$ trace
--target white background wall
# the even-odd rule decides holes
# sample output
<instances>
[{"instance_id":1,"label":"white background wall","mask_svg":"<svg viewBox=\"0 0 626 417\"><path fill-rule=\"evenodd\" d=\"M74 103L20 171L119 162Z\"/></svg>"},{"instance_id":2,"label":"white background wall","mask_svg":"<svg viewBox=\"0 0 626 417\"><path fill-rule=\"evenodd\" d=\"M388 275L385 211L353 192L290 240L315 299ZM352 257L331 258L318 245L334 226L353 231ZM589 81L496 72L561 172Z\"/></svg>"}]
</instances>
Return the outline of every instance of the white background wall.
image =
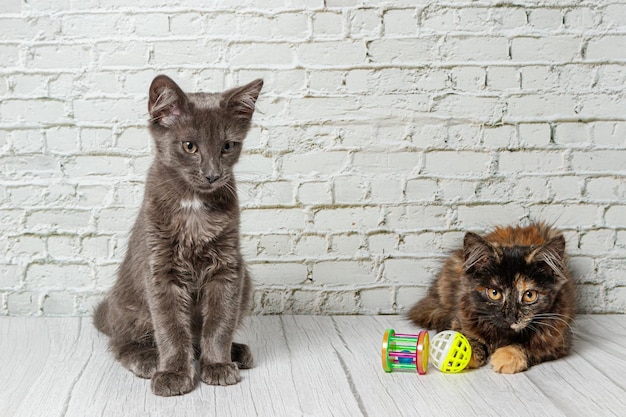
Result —
<instances>
[{"instance_id":1,"label":"white background wall","mask_svg":"<svg viewBox=\"0 0 626 417\"><path fill-rule=\"evenodd\" d=\"M566 230L574 275L579 283L582 312L626 312L626 2L619 0L442 1L272 0L2 0L0 7L0 315L87 315L111 284L125 249L126 237L142 198L145 174L152 157L152 143L146 131L148 86L155 74L168 73L186 90L218 91L262 76L266 83L239 168L243 246L256 282L255 309L256 313L401 313L421 296L448 251L460 245L464 230L484 231L494 225L545 219Z\"/></svg>"}]
</instances>

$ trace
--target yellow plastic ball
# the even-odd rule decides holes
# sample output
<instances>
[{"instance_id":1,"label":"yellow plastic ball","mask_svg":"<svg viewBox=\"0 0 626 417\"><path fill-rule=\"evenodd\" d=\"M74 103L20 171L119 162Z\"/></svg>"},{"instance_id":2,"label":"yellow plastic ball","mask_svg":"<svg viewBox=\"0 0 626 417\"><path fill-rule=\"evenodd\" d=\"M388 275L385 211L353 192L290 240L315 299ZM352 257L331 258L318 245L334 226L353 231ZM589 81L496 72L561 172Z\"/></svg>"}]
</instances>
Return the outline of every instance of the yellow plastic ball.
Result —
<instances>
[{"instance_id":1,"label":"yellow plastic ball","mask_svg":"<svg viewBox=\"0 0 626 417\"><path fill-rule=\"evenodd\" d=\"M430 346L430 362L440 371L446 373L456 373L462 371L467 365L471 358L471 347L466 337L460 333L452 330L447 330L437 334L431 339Z\"/></svg>"}]
</instances>

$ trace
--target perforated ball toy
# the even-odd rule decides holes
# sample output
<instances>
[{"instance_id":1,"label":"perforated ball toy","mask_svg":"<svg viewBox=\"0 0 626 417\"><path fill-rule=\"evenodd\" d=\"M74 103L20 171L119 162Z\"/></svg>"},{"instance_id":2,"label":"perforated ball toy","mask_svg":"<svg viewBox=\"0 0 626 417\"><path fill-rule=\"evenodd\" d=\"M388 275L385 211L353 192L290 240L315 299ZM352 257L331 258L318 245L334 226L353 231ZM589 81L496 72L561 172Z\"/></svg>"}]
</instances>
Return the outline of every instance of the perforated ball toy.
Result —
<instances>
[{"instance_id":1,"label":"perforated ball toy","mask_svg":"<svg viewBox=\"0 0 626 417\"><path fill-rule=\"evenodd\" d=\"M391 372L395 370L402 370L417 371L418 374L423 375L426 373L428 365L429 347L429 335L427 331L423 330L416 335L410 334L396 334L392 328L385 331L382 346L382 363L383 369L387 372Z\"/></svg>"},{"instance_id":2,"label":"perforated ball toy","mask_svg":"<svg viewBox=\"0 0 626 417\"><path fill-rule=\"evenodd\" d=\"M462 371L467 365L471 358L471 347L468 340L463 334L452 330L448 330L436 334L432 339L430 347L430 360L437 369L445 373L456 373Z\"/></svg>"}]
</instances>

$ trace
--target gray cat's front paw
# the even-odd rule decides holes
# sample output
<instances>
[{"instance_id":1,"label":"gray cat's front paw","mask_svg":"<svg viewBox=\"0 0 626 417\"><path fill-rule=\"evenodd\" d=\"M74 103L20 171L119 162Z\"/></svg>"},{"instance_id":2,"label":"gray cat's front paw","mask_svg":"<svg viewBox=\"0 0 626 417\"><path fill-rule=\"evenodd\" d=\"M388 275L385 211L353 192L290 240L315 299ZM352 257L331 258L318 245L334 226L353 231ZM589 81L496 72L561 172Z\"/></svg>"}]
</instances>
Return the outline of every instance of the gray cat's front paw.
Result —
<instances>
[{"instance_id":1,"label":"gray cat's front paw","mask_svg":"<svg viewBox=\"0 0 626 417\"><path fill-rule=\"evenodd\" d=\"M151 382L151 387L154 394L161 396L172 396L185 394L193 390L195 384L194 379L185 373L167 372L156 372L153 376Z\"/></svg>"},{"instance_id":2,"label":"gray cat's front paw","mask_svg":"<svg viewBox=\"0 0 626 417\"><path fill-rule=\"evenodd\" d=\"M222 363L218 364L205 364L201 365L201 380L210 385L232 385L238 383L241 379L238 367L233 363Z\"/></svg>"}]
</instances>

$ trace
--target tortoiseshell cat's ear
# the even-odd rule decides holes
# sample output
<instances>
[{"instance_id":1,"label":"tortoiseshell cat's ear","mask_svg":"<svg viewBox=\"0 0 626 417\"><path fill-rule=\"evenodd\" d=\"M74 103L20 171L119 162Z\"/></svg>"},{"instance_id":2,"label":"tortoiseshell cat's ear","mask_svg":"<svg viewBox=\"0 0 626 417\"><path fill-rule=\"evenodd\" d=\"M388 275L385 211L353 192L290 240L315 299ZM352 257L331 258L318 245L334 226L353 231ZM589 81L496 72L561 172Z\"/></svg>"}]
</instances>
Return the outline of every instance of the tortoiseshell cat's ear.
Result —
<instances>
[{"instance_id":1,"label":"tortoiseshell cat's ear","mask_svg":"<svg viewBox=\"0 0 626 417\"><path fill-rule=\"evenodd\" d=\"M187 109L188 101L187 97L177 84L171 79L164 75L159 75L153 80L149 90L149 97L148 108L151 118L151 123L158 124L167 127L171 126Z\"/></svg>"},{"instance_id":2,"label":"tortoiseshell cat's ear","mask_svg":"<svg viewBox=\"0 0 626 417\"><path fill-rule=\"evenodd\" d=\"M558 277L556 278L564 279L564 272L566 268L565 259L565 249L566 243L563 235L558 235L531 252L526 258L526 262L529 264L534 264L542 270L548 275Z\"/></svg>"},{"instance_id":3,"label":"tortoiseshell cat's ear","mask_svg":"<svg viewBox=\"0 0 626 417\"><path fill-rule=\"evenodd\" d=\"M237 119L242 119L247 122L250 121L255 110L255 105L263 85L263 79L257 79L243 86L229 90L223 93L223 100L222 102L226 109Z\"/></svg>"},{"instance_id":4,"label":"tortoiseshell cat's ear","mask_svg":"<svg viewBox=\"0 0 626 417\"><path fill-rule=\"evenodd\" d=\"M464 251L464 268L467 273L471 273L485 268L497 262L499 258L496 250L492 245L476 233L471 232L467 232L464 238L463 253Z\"/></svg>"}]
</instances>

